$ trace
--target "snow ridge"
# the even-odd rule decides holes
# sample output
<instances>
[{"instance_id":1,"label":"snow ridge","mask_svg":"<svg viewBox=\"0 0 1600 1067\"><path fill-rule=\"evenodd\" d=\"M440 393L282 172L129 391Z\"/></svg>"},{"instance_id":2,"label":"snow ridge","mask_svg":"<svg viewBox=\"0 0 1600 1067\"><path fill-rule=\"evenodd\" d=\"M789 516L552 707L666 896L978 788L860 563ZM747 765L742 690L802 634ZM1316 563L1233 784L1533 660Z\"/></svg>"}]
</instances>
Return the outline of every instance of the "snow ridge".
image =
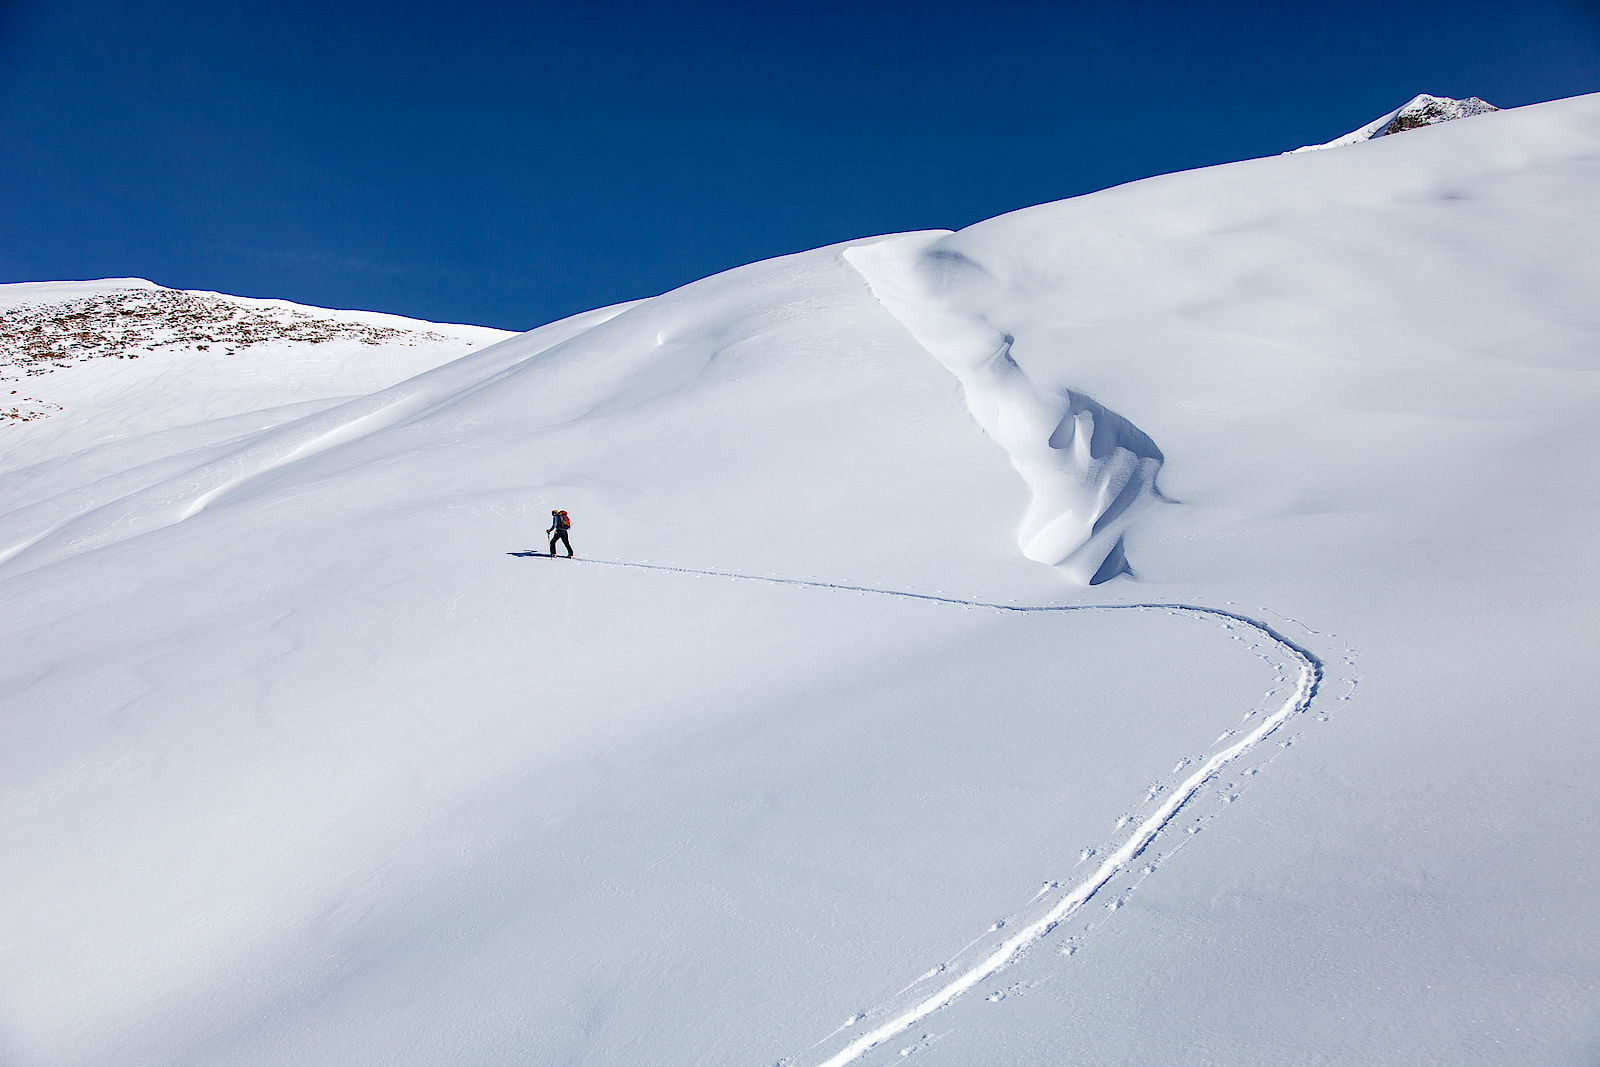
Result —
<instances>
[{"instance_id":1,"label":"snow ridge","mask_svg":"<svg viewBox=\"0 0 1600 1067\"><path fill-rule=\"evenodd\" d=\"M336 311L279 301L251 299L209 292L166 289L141 279L88 282L0 284L0 382L17 382L100 359L133 360L163 352L185 352L208 361L223 361L252 348L346 342L372 347L442 347L464 351L513 335L483 327L444 326L373 312ZM0 407L0 422L37 420L65 410L60 403L12 391L6 407Z\"/></svg>"},{"instance_id":2,"label":"snow ridge","mask_svg":"<svg viewBox=\"0 0 1600 1067\"><path fill-rule=\"evenodd\" d=\"M1087 876L1074 885L1043 914L1008 937L989 954L904 1011L857 1036L819 1066L842 1067L948 1005L996 973L1090 902L1096 894L1147 850L1186 805L1227 766L1257 746L1292 717L1308 710L1324 678L1324 662L1265 621L1222 609L1183 603L1161 603L1050 605L1017 605L816 580L757 575L639 562L582 558L571 562L854 592L945 603L964 607L1023 613L1060 612L1166 611L1199 617L1231 627L1240 626L1279 647L1300 670L1294 689L1282 703L1239 740L1205 760ZM541 551L510 552L510 556L545 557ZM856 1016L846 1028L866 1020L864 1014ZM932 975L925 975L903 990L902 994Z\"/></svg>"},{"instance_id":3,"label":"snow ridge","mask_svg":"<svg viewBox=\"0 0 1600 1067\"><path fill-rule=\"evenodd\" d=\"M1043 390L1030 380L1011 354L1014 338L980 316L956 310L951 299L987 285L989 275L985 268L959 252L941 246L943 232L890 239L845 249L842 257L862 276L877 299L962 385L969 410L986 433L1004 448L1033 495L1017 539L1025 557L1060 568L1080 583L1094 585L1129 571L1123 548L1123 534L1136 504L1158 494L1155 477L1164 457L1152 440L1132 423L1080 392Z\"/></svg>"},{"instance_id":4,"label":"snow ridge","mask_svg":"<svg viewBox=\"0 0 1600 1067\"><path fill-rule=\"evenodd\" d=\"M1390 112L1354 131L1327 143L1305 146L1292 151L1296 153L1339 147L1362 142L1435 124L1497 111L1499 108L1477 97L1458 99L1419 94L1400 108Z\"/></svg>"}]
</instances>

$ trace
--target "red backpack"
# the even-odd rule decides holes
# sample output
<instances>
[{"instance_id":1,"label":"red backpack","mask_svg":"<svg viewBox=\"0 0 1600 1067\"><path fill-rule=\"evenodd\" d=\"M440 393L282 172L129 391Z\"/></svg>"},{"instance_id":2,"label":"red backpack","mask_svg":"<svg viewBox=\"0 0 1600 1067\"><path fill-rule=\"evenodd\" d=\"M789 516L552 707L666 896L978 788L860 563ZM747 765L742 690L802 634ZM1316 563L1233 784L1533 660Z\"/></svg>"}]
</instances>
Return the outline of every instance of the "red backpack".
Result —
<instances>
[{"instance_id":1,"label":"red backpack","mask_svg":"<svg viewBox=\"0 0 1600 1067\"><path fill-rule=\"evenodd\" d=\"M571 528L571 522L565 509L558 511L558 530L565 530Z\"/></svg>"}]
</instances>

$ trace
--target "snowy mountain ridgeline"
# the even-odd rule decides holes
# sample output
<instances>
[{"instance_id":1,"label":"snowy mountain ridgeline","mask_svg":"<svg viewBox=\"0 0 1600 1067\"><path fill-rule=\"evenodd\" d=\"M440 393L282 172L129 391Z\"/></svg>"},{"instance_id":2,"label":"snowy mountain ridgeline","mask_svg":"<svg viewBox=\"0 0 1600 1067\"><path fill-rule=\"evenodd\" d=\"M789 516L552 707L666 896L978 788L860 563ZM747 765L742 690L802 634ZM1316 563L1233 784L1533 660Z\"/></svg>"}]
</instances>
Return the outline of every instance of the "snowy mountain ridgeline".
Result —
<instances>
[{"instance_id":1,"label":"snowy mountain ridgeline","mask_svg":"<svg viewBox=\"0 0 1600 1067\"><path fill-rule=\"evenodd\" d=\"M1421 128L1439 123L1494 112L1500 109L1476 97L1463 100L1420 94L1401 107L1358 129L1325 144L1306 146L1293 151L1303 152L1344 146Z\"/></svg>"},{"instance_id":2,"label":"snowy mountain ridgeline","mask_svg":"<svg viewBox=\"0 0 1600 1067\"><path fill-rule=\"evenodd\" d=\"M507 334L478 327L443 327L376 313L331 311L272 301L166 289L141 279L0 285L0 385L7 395L0 405L0 421L32 421L65 410L51 396L58 390L72 391L83 375L55 375L46 382L30 381L68 366L105 358L128 359L173 354L160 371L141 371L140 378L164 377L163 372L181 367L184 374L208 375L221 366L223 377L266 377L278 388L307 390L305 359L338 367L340 376L348 378L353 367L376 362L353 354L352 343L384 350L383 361L395 365L389 376L401 377ZM394 354L419 347L443 352L420 361ZM252 364L255 355L277 363L261 369ZM252 396L245 406L255 407L260 398ZM254 349L250 356L231 358Z\"/></svg>"},{"instance_id":3,"label":"snowy mountain ridgeline","mask_svg":"<svg viewBox=\"0 0 1600 1067\"><path fill-rule=\"evenodd\" d=\"M661 296L586 313L520 335L109 282L0 287L0 350L10 401L0 440L0 1060L9 1063L844 1063L1587 1062L1600 1029L1600 842L1581 814L1600 806L1600 727L1581 665L1599 630L1600 403L1600 95L1417 128L1396 111L1336 152L1302 152L1161 177L948 230L868 238L734 269ZM570 512L576 560L548 559L544 531L553 508Z\"/></svg>"}]
</instances>

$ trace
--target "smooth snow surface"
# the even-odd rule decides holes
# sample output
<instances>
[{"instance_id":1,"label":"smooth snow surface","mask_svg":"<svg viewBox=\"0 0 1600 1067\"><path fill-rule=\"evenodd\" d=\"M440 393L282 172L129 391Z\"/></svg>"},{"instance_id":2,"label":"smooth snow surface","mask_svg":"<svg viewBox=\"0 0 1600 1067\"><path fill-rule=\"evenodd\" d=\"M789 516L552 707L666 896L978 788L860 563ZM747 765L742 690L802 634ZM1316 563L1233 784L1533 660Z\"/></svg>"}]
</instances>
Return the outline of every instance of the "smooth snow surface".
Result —
<instances>
[{"instance_id":1,"label":"smooth snow surface","mask_svg":"<svg viewBox=\"0 0 1600 1067\"><path fill-rule=\"evenodd\" d=\"M0 1062L865 1064L1590 1062L1600 1050L1600 840L1583 815L1600 805L1600 730L1581 662L1600 629L1599 485L1600 97L1583 97L1385 138L1360 151L1289 155L1150 180L944 232L867 239L754 265L467 351L407 348L423 365L373 382L395 347L318 365L313 341L231 363L193 350L89 361L37 376L64 410L0 430ZM575 561L542 556L551 508L572 513Z\"/></svg>"}]
</instances>

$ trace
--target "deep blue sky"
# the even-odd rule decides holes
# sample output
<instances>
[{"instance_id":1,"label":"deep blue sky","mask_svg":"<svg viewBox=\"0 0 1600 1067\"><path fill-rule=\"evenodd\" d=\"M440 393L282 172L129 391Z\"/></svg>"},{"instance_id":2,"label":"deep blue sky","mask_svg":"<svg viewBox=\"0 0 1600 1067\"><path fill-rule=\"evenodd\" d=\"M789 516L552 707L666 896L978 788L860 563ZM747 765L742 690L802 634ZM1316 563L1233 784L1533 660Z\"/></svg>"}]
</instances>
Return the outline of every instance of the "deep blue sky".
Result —
<instances>
[{"instance_id":1,"label":"deep blue sky","mask_svg":"<svg viewBox=\"0 0 1600 1067\"><path fill-rule=\"evenodd\" d=\"M1600 90L1600 0L1426 3L947 3L445 4L339 2L189 3L160 0L0 0L0 282L143 275L161 284L524 329L580 310L655 293L741 263L864 235L971 223L1010 210L1156 174L1277 152L1341 135L1424 91L1512 106Z\"/></svg>"}]
</instances>

